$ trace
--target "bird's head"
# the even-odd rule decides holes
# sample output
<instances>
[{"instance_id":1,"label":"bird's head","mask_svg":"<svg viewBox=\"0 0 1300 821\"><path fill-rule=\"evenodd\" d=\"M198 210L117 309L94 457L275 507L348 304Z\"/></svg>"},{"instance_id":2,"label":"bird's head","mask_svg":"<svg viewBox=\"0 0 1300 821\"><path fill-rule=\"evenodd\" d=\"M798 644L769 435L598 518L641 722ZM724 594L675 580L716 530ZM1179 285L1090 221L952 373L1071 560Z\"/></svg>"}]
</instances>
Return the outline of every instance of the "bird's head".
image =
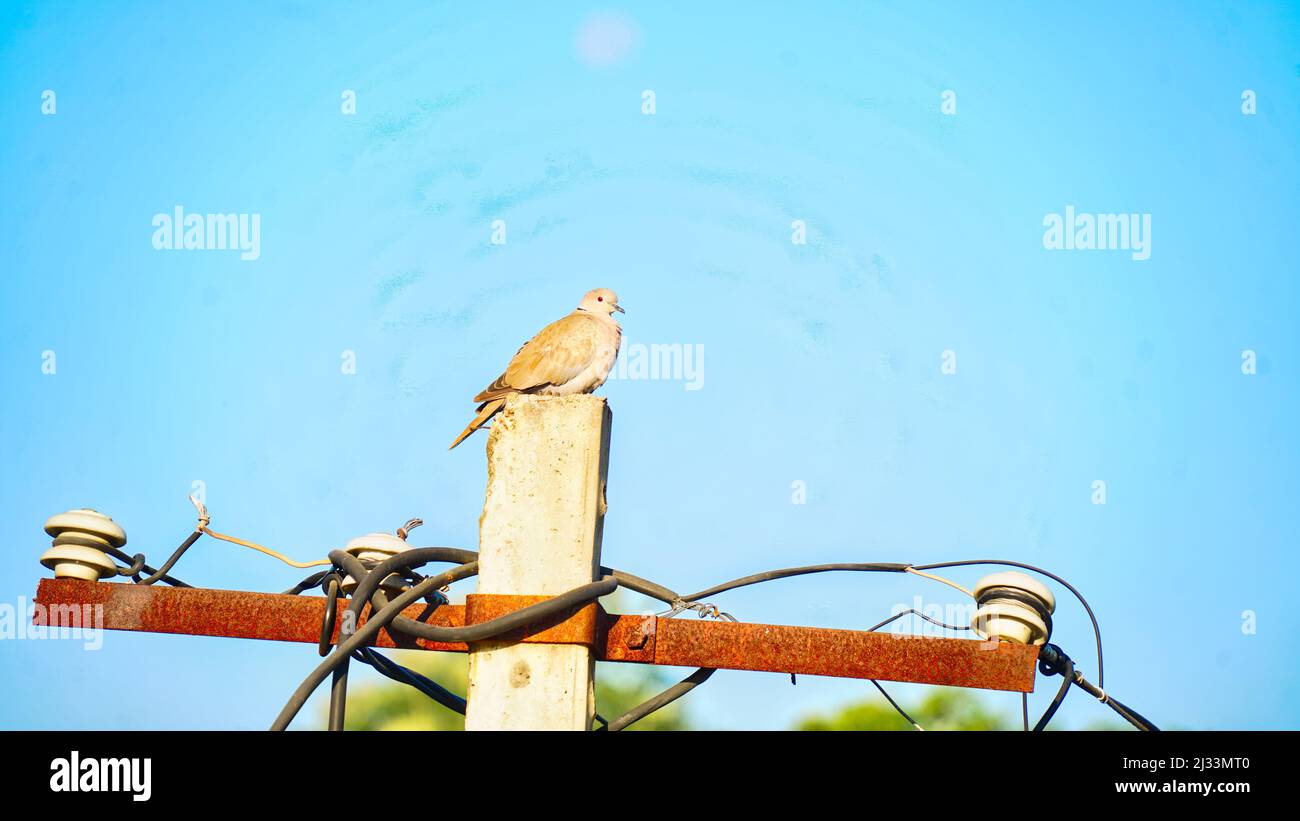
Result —
<instances>
[{"instance_id":1,"label":"bird's head","mask_svg":"<svg viewBox=\"0 0 1300 821\"><path fill-rule=\"evenodd\" d=\"M609 289L600 288L592 290L585 294L580 304L579 309L601 316L611 316L614 311L625 313L624 309L619 305L617 295Z\"/></svg>"}]
</instances>

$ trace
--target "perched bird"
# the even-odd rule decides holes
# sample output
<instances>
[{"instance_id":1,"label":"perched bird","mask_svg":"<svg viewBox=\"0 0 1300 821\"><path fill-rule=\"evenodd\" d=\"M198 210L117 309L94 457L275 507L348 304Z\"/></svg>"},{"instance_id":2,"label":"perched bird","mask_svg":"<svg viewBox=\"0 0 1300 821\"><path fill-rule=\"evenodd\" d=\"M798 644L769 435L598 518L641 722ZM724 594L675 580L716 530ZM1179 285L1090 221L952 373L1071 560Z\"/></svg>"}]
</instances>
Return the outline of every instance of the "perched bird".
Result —
<instances>
[{"instance_id":1,"label":"perched bird","mask_svg":"<svg viewBox=\"0 0 1300 821\"><path fill-rule=\"evenodd\" d=\"M591 393L605 382L615 362L621 341L621 328L611 315L615 312L625 313L613 291L602 288L587 292L573 312L547 326L519 349L502 375L473 399L480 403L477 415L448 448L453 448L486 422L504 406L508 396L519 393L549 395L565 395Z\"/></svg>"}]
</instances>

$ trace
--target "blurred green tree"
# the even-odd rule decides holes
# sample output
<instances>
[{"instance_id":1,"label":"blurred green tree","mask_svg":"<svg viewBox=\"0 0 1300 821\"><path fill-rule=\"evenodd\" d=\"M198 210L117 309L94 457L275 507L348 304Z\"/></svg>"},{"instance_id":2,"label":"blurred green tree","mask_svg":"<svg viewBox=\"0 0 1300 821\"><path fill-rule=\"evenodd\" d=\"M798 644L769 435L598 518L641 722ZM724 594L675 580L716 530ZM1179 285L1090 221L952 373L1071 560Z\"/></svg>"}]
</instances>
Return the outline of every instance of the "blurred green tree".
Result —
<instances>
[{"instance_id":1,"label":"blurred green tree","mask_svg":"<svg viewBox=\"0 0 1300 821\"><path fill-rule=\"evenodd\" d=\"M1019 723L1014 727L1006 717L990 710L974 694L951 688L935 688L919 704L903 708L926 730L996 730L1019 729ZM915 730L886 700L876 697L853 703L827 714L813 714L798 721L797 730L818 731Z\"/></svg>"},{"instance_id":2,"label":"blurred green tree","mask_svg":"<svg viewBox=\"0 0 1300 821\"><path fill-rule=\"evenodd\" d=\"M919 704L902 706L918 724L926 730L1021 730L1023 726L1020 715L1009 716L990 710L975 693L957 688L935 688ZM799 720L795 729L813 731L915 730L884 698L867 698L826 714L814 714ZM1133 729L1127 724L1102 718L1089 722L1083 729L1091 731L1120 731ZM1031 724L1037 720L1037 715L1030 715ZM1064 728L1049 726L1048 730Z\"/></svg>"}]
</instances>

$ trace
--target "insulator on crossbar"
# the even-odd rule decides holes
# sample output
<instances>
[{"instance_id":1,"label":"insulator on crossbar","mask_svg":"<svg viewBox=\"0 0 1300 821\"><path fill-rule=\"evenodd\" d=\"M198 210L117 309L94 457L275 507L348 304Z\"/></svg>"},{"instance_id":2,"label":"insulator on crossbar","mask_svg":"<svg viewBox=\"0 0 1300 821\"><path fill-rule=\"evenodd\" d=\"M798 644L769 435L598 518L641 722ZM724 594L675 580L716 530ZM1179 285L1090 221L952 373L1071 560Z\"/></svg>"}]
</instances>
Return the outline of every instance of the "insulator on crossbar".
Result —
<instances>
[{"instance_id":1,"label":"insulator on crossbar","mask_svg":"<svg viewBox=\"0 0 1300 821\"><path fill-rule=\"evenodd\" d=\"M390 533L372 533L350 540L345 547L345 551L355 557L369 568L412 547L403 539ZM409 588L409 583L398 574L391 574L379 585L388 595L397 595ZM350 596L355 590L359 582L349 574L344 579L341 586L343 593Z\"/></svg>"},{"instance_id":2,"label":"insulator on crossbar","mask_svg":"<svg viewBox=\"0 0 1300 821\"><path fill-rule=\"evenodd\" d=\"M45 567L53 569L56 578L72 578L94 581L116 575L116 564L106 552L111 548L122 548L127 542L126 532L108 516L92 509L81 508L52 516L44 525L45 532L54 537L53 546L42 554L40 561Z\"/></svg>"},{"instance_id":3,"label":"insulator on crossbar","mask_svg":"<svg viewBox=\"0 0 1300 821\"><path fill-rule=\"evenodd\" d=\"M1052 614L1055 608L1055 597L1047 586L1026 574L1014 571L1005 571L987 575L978 581L973 591L979 608L971 622L972 629L983 638L993 638L1024 645L1044 645L1052 634Z\"/></svg>"}]
</instances>

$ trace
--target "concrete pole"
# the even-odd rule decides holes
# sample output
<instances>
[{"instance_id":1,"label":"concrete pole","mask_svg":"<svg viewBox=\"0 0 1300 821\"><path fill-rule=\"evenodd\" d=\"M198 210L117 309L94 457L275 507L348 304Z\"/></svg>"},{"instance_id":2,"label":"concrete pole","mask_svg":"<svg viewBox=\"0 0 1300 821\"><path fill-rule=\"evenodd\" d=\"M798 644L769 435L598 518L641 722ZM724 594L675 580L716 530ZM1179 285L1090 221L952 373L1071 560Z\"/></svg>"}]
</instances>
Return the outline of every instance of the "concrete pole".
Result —
<instances>
[{"instance_id":1,"label":"concrete pole","mask_svg":"<svg viewBox=\"0 0 1300 821\"><path fill-rule=\"evenodd\" d=\"M488 484L480 525L478 594L555 595L596 580L599 569L612 415L603 397L587 395L551 397L514 395L491 426L487 444ZM580 645L477 643L470 651L466 730L513 729L590 730L594 714L594 660L589 649Z\"/></svg>"}]
</instances>

